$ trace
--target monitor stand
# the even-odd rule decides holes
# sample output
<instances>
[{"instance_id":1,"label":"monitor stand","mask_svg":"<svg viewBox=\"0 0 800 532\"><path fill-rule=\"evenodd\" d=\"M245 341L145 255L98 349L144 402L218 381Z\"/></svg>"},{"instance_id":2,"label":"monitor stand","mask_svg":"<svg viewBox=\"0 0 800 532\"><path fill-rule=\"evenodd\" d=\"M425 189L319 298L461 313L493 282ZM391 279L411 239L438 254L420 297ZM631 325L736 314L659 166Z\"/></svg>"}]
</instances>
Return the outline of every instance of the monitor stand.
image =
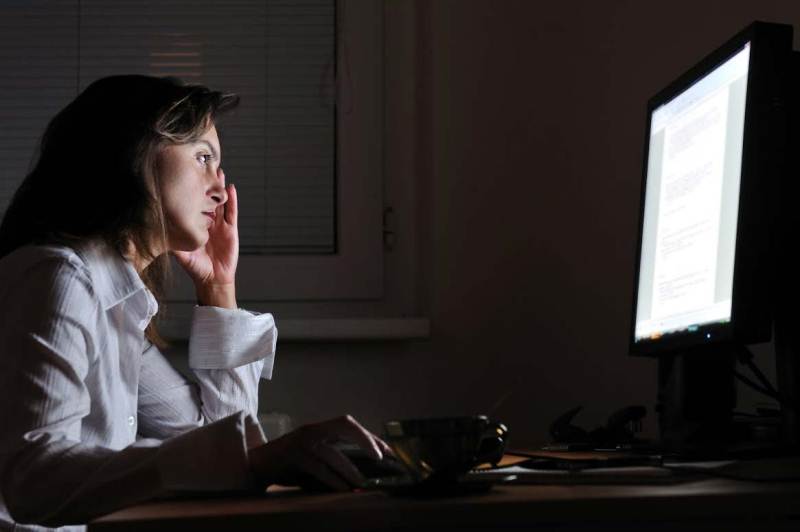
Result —
<instances>
[{"instance_id":1,"label":"monitor stand","mask_svg":"<svg viewBox=\"0 0 800 532\"><path fill-rule=\"evenodd\" d=\"M736 403L736 384L734 373L738 358L748 352L745 346L726 344L689 350L677 355L659 357L659 388L657 410L659 415L660 449L665 454L691 459L752 458L798 454L797 408L781 408L782 419L778 427L774 417L755 418L751 420L735 420L733 414ZM779 381L779 390L785 401L791 401L793 390L797 390L798 378L794 335L775 333L779 367L782 362L786 373ZM776 331L782 331L782 323L776 323ZM794 375L794 383L786 375Z\"/></svg>"},{"instance_id":2,"label":"monitor stand","mask_svg":"<svg viewBox=\"0 0 800 532\"><path fill-rule=\"evenodd\" d=\"M733 410L736 404L736 390L734 376L736 353L729 345L697 347L679 354L658 357L658 400L656 408L659 416L661 446L667 453L684 454L713 455L721 453L733 439Z\"/></svg>"}]
</instances>

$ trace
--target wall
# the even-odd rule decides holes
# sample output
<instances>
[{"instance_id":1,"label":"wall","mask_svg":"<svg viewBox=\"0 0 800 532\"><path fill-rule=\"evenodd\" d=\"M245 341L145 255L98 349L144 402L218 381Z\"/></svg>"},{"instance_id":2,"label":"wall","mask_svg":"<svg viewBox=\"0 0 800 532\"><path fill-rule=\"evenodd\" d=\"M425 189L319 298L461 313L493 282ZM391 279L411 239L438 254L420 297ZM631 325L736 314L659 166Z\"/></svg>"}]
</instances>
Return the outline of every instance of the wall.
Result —
<instances>
[{"instance_id":1,"label":"wall","mask_svg":"<svg viewBox=\"0 0 800 532\"><path fill-rule=\"evenodd\" d=\"M405 147L415 158L415 218L401 223L417 232L414 255L420 276L416 287L420 310L432 318L432 339L424 342L347 344L280 344L274 381L262 386L262 408L288 412L300 423L349 412L377 431L385 418L486 412L509 391L513 392L493 413L510 425L515 444L547 440L547 425L559 414L579 404L586 408L576 421L590 428L602 422L612 410L633 403L654 405L656 368L654 361L626 357L641 169L646 99L753 19L800 23L800 5L787 1L736 2L572 1L555 2L439 0L414 2L415 50L406 83L413 83L414 140ZM387 6L387 29L394 25L393 13L403 11L395 1ZM655 418L651 409L647 429L653 434ZM769 357L762 353L759 362L769 369ZM745 395L744 406L752 405L755 396Z\"/></svg>"}]
</instances>

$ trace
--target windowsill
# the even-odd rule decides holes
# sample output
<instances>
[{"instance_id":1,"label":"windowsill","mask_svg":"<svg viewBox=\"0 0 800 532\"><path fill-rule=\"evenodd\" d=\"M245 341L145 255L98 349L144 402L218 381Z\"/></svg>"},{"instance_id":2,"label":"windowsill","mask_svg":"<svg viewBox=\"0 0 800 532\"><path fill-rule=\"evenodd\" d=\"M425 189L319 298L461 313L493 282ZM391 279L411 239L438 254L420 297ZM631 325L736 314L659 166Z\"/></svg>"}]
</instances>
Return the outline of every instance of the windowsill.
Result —
<instances>
[{"instance_id":1,"label":"windowsill","mask_svg":"<svg viewBox=\"0 0 800 532\"><path fill-rule=\"evenodd\" d=\"M430 338L430 319L422 317L412 317L410 318L341 318L319 319L276 319L279 332L279 342L380 341L415 340ZM160 332L166 339L179 342L187 340L191 322L191 313L172 314L160 323Z\"/></svg>"},{"instance_id":2,"label":"windowsill","mask_svg":"<svg viewBox=\"0 0 800 532\"><path fill-rule=\"evenodd\" d=\"M430 320L426 318L337 318L333 319L287 319L278 321L279 335L279 340L304 342L323 341L350 341L426 339L430 337Z\"/></svg>"}]
</instances>

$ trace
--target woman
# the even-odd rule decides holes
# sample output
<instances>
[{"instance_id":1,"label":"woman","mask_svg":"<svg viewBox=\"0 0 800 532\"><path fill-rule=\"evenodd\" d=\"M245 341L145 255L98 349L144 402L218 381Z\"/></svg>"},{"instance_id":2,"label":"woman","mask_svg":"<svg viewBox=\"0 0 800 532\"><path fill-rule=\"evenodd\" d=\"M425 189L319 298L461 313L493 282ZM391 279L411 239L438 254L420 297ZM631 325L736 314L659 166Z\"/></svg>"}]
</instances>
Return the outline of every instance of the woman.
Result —
<instances>
[{"instance_id":1,"label":"woman","mask_svg":"<svg viewBox=\"0 0 800 532\"><path fill-rule=\"evenodd\" d=\"M77 524L125 505L183 490L259 489L271 483L295 483L310 476L334 489L347 489L364 481L359 472L329 442L340 439L357 442L379 460L389 447L348 416L308 426L266 444L256 420L258 379L271 377L277 331L272 316L238 310L235 295L235 273L238 259L237 196L235 186L225 183L215 119L238 103L237 97L167 79L139 76L115 76L95 81L51 121L42 139L37 162L16 193L0 227L0 477L0 528L28 529L19 522L51 527ZM190 338L189 362L199 382L188 382L166 362L158 349L164 345L153 324L171 252L193 280L197 297Z\"/></svg>"}]
</instances>

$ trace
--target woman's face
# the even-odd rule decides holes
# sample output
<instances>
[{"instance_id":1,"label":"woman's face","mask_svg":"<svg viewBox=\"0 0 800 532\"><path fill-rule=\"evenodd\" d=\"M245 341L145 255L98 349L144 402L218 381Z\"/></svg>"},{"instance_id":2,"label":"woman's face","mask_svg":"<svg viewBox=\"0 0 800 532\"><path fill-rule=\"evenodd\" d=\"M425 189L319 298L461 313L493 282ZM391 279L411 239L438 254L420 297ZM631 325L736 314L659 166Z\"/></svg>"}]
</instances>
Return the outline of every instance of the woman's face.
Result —
<instances>
[{"instance_id":1,"label":"woman's face","mask_svg":"<svg viewBox=\"0 0 800 532\"><path fill-rule=\"evenodd\" d=\"M216 216L222 216L222 209L216 209L227 201L227 196L220 167L221 155L217 129L212 125L197 141L185 144L170 144L160 150L157 161L157 170L159 177L160 191L167 229L168 247L170 251L193 251L205 245L209 237L208 230Z\"/></svg>"}]
</instances>

